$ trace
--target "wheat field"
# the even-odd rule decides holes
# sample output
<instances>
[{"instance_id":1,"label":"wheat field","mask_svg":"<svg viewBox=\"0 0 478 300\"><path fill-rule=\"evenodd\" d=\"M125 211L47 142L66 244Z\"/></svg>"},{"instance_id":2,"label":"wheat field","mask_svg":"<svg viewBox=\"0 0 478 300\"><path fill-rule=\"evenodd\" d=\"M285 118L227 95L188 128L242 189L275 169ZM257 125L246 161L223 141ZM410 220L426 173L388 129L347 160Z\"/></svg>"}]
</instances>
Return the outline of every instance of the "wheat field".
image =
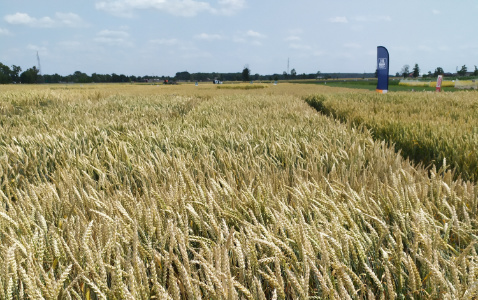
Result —
<instances>
[{"instance_id":1,"label":"wheat field","mask_svg":"<svg viewBox=\"0 0 478 300\"><path fill-rule=\"evenodd\" d=\"M395 144L396 151L400 150L403 156L410 158L425 165L434 164L441 168L444 159L446 159L450 167L455 170L455 174L465 180L478 181L478 121L476 117L478 113L477 93L468 91L456 92L433 93L427 92L410 93L402 92L385 95L371 95L352 93L317 94L305 98L309 104L326 114L330 114L343 121L363 125L371 129L375 139L385 140L391 144Z\"/></svg>"},{"instance_id":2,"label":"wheat field","mask_svg":"<svg viewBox=\"0 0 478 300\"><path fill-rule=\"evenodd\" d=\"M409 162L382 141L375 141L366 127L351 127L318 113L303 100L303 95L337 93L342 90L306 85L281 84L258 89L217 89L214 85L144 86L125 85L19 86L0 86L0 267L0 299L437 299L472 299L478 297L477 212L478 198L476 184L454 179L445 161L443 168L426 170Z\"/></svg>"}]
</instances>

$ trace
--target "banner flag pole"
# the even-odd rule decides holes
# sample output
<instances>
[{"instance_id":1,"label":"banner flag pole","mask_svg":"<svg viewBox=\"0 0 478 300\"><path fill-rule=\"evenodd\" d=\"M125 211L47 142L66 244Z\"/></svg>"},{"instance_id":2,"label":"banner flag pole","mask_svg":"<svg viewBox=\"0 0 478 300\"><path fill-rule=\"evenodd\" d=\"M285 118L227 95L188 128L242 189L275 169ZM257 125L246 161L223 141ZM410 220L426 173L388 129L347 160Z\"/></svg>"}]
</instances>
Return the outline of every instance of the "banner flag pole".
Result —
<instances>
[{"instance_id":1,"label":"banner flag pole","mask_svg":"<svg viewBox=\"0 0 478 300\"><path fill-rule=\"evenodd\" d=\"M381 46L377 46L377 76L378 78L376 91L380 93L387 93L388 91L389 69L389 55L388 51L385 47Z\"/></svg>"}]
</instances>

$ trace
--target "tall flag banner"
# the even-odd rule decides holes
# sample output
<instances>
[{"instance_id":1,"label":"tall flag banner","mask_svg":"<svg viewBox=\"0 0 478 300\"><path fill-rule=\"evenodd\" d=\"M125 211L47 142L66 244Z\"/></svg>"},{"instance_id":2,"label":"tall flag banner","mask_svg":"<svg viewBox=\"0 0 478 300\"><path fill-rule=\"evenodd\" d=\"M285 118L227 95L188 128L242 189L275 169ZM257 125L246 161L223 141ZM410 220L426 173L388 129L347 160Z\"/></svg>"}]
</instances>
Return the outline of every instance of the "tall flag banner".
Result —
<instances>
[{"instance_id":1,"label":"tall flag banner","mask_svg":"<svg viewBox=\"0 0 478 300\"><path fill-rule=\"evenodd\" d=\"M443 77L442 75L438 75L437 80L436 86L436 90L437 92L441 92L441 86Z\"/></svg>"},{"instance_id":2,"label":"tall flag banner","mask_svg":"<svg viewBox=\"0 0 478 300\"><path fill-rule=\"evenodd\" d=\"M389 63L389 55L388 51L385 47L381 46L377 46L377 73L378 79L376 91L380 93L387 93L388 91Z\"/></svg>"}]
</instances>

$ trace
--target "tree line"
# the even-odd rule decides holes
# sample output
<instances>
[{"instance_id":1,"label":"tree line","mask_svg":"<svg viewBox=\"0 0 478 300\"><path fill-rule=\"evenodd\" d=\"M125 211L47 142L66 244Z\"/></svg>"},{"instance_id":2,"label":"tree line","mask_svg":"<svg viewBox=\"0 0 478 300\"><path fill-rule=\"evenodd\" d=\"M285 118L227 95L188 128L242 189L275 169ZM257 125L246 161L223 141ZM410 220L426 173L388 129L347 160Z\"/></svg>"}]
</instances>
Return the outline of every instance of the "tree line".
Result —
<instances>
[{"instance_id":1,"label":"tree line","mask_svg":"<svg viewBox=\"0 0 478 300\"><path fill-rule=\"evenodd\" d=\"M22 68L18 66L14 65L11 68L0 62L0 84L21 83L31 84L36 83L91 83L95 82L99 83L120 82L129 82L146 81L154 76L128 76L121 74L100 74L94 73L90 76L83 72L77 71L70 75L64 76L57 74L50 75L48 74L41 75L38 68L34 66L22 72Z\"/></svg>"},{"instance_id":2,"label":"tree line","mask_svg":"<svg viewBox=\"0 0 478 300\"><path fill-rule=\"evenodd\" d=\"M11 68L7 66L0 62L0 83L4 84L7 83L25 82L32 83L36 83L38 73L38 69L35 67L26 70L23 73L21 67L14 65L13 64Z\"/></svg>"},{"instance_id":3,"label":"tree line","mask_svg":"<svg viewBox=\"0 0 478 300\"><path fill-rule=\"evenodd\" d=\"M268 75L252 74L250 68L246 65L241 72L217 73L219 72L203 72L191 73L187 71L177 72L174 77L168 76L139 76L119 74L114 73L110 74L103 74L93 73L90 75L80 71L76 71L72 74L64 76L57 74L41 74L38 68L34 66L23 71L21 67L14 65L10 67L0 62L0 84L21 83L31 84L36 83L96 83L147 82L151 80L157 82L189 81L193 82L197 81L201 82L218 80L219 81L269 81L305 79L319 79L354 78L372 78L374 73L322 73L319 71L315 73L298 73L294 68L290 72L276 73Z\"/></svg>"},{"instance_id":4,"label":"tree line","mask_svg":"<svg viewBox=\"0 0 478 300\"><path fill-rule=\"evenodd\" d=\"M405 65L402 67L401 72L396 72L396 77L400 77L403 76L403 78L411 77L416 78L420 76L420 69L418 64L415 64L412 70L410 70L410 66L409 65ZM456 70L456 75L461 76L465 76L469 75L474 76L478 76L478 69L476 65L474 67L474 71L472 72L468 72L468 68L464 65L463 65L460 70ZM436 77L439 75L446 75L451 76L455 74L445 72L442 67L438 67L433 71L435 72L428 71L428 73L423 75L423 77Z\"/></svg>"},{"instance_id":5,"label":"tree line","mask_svg":"<svg viewBox=\"0 0 478 300\"><path fill-rule=\"evenodd\" d=\"M36 83L101 83L124 82L136 82L147 81L150 79L171 79L168 75L167 77L151 76L127 76L123 74L100 74L94 73L89 75L80 71L77 71L69 75L63 76L56 73L52 75L48 74L40 74L39 69L35 66L29 68L22 72L22 68L18 66L14 65L10 67L0 62L0 84L21 83L31 84Z\"/></svg>"},{"instance_id":6,"label":"tree line","mask_svg":"<svg viewBox=\"0 0 478 300\"><path fill-rule=\"evenodd\" d=\"M175 81L210 81L214 80L225 81L276 80L305 79L317 79L318 77L331 78L330 74L321 74L320 71L316 73L302 74L297 73L293 68L290 73L285 72L267 75L252 74L249 68L245 67L242 72L219 73L217 72L204 72L190 73L187 71L177 72L174 77L168 76L139 76L119 74L114 73L110 74L103 74L93 73L89 75L81 71L77 71L72 74L64 76L57 74L41 74L38 68L34 66L23 71L21 67L14 65L10 67L0 62L0 84L21 83L31 84L36 83L103 83L126 82L146 82L150 80L170 82Z\"/></svg>"}]
</instances>

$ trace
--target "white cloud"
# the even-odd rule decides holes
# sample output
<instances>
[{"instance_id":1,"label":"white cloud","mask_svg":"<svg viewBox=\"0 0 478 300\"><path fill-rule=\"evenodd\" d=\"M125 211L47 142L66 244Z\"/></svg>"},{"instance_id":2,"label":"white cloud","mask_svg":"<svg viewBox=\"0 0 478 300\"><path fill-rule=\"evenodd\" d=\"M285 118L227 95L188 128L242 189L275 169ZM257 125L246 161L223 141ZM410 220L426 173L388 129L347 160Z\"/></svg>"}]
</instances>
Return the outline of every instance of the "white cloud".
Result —
<instances>
[{"instance_id":1,"label":"white cloud","mask_svg":"<svg viewBox=\"0 0 478 300\"><path fill-rule=\"evenodd\" d=\"M251 30L250 30L245 33L245 34L247 37L258 38L265 38L265 35L262 34L258 32Z\"/></svg>"},{"instance_id":2,"label":"white cloud","mask_svg":"<svg viewBox=\"0 0 478 300\"><path fill-rule=\"evenodd\" d=\"M47 28L58 27L62 26L73 27L82 27L87 25L77 14L71 13L63 13L57 12L54 18L48 16L40 18L31 17L31 16L25 13L19 13L19 12L12 15L5 15L4 20L8 23L14 25L24 25L32 27Z\"/></svg>"},{"instance_id":3,"label":"white cloud","mask_svg":"<svg viewBox=\"0 0 478 300\"><path fill-rule=\"evenodd\" d=\"M333 18L329 18L329 22L336 23L348 23L348 21L346 17L331 17Z\"/></svg>"},{"instance_id":4,"label":"white cloud","mask_svg":"<svg viewBox=\"0 0 478 300\"><path fill-rule=\"evenodd\" d=\"M50 27L54 27L55 23L52 18L48 17L44 17L39 19L32 17L25 13L15 13L17 14L9 15L5 16L5 21L10 24L15 25L25 25L33 27L43 27L47 28Z\"/></svg>"},{"instance_id":5,"label":"white cloud","mask_svg":"<svg viewBox=\"0 0 478 300\"><path fill-rule=\"evenodd\" d=\"M227 15L231 15L241 10L245 7L245 0L220 0L218 1L219 7L216 11L216 13Z\"/></svg>"},{"instance_id":6,"label":"white cloud","mask_svg":"<svg viewBox=\"0 0 478 300\"><path fill-rule=\"evenodd\" d=\"M27 14L23 13L17 13L13 15L6 15L4 18L4 19L7 23L14 24L29 24L34 22L36 20Z\"/></svg>"},{"instance_id":7,"label":"white cloud","mask_svg":"<svg viewBox=\"0 0 478 300\"><path fill-rule=\"evenodd\" d=\"M81 17L74 13L61 13L59 12L55 14L55 15L57 19L57 23L60 25L71 27L82 27L86 26L86 24L82 19Z\"/></svg>"},{"instance_id":8,"label":"white cloud","mask_svg":"<svg viewBox=\"0 0 478 300\"><path fill-rule=\"evenodd\" d=\"M122 31L107 30L103 30L99 32L98 32L94 40L97 42L109 45L122 46L129 46L133 45L129 42L129 33Z\"/></svg>"},{"instance_id":9,"label":"white cloud","mask_svg":"<svg viewBox=\"0 0 478 300\"><path fill-rule=\"evenodd\" d=\"M4 35L6 36L11 35L10 31L8 29L0 28L0 36Z\"/></svg>"},{"instance_id":10,"label":"white cloud","mask_svg":"<svg viewBox=\"0 0 478 300\"><path fill-rule=\"evenodd\" d=\"M434 15L438 15L442 13L438 10L434 9L433 8L432 12Z\"/></svg>"},{"instance_id":11,"label":"white cloud","mask_svg":"<svg viewBox=\"0 0 478 300\"><path fill-rule=\"evenodd\" d=\"M216 6L212 6L209 2L194 0L108 0L99 2L96 5L96 9L105 11L114 15L126 17L132 17L133 13L132 10L140 10L155 9L175 16L192 17L204 12L208 12L214 14L231 15L244 8L245 6L245 0L219 0Z\"/></svg>"},{"instance_id":12,"label":"white cloud","mask_svg":"<svg viewBox=\"0 0 478 300\"><path fill-rule=\"evenodd\" d=\"M211 41L216 40L220 40L224 38L221 35L217 34L212 34L202 33L197 35L196 34L195 38L201 40Z\"/></svg>"},{"instance_id":13,"label":"white cloud","mask_svg":"<svg viewBox=\"0 0 478 300\"><path fill-rule=\"evenodd\" d=\"M256 46L260 46L263 44L259 41L267 37L267 36L263 34L253 30L249 30L246 32L241 32L237 35L232 38L232 41L236 43L249 43Z\"/></svg>"}]
</instances>

